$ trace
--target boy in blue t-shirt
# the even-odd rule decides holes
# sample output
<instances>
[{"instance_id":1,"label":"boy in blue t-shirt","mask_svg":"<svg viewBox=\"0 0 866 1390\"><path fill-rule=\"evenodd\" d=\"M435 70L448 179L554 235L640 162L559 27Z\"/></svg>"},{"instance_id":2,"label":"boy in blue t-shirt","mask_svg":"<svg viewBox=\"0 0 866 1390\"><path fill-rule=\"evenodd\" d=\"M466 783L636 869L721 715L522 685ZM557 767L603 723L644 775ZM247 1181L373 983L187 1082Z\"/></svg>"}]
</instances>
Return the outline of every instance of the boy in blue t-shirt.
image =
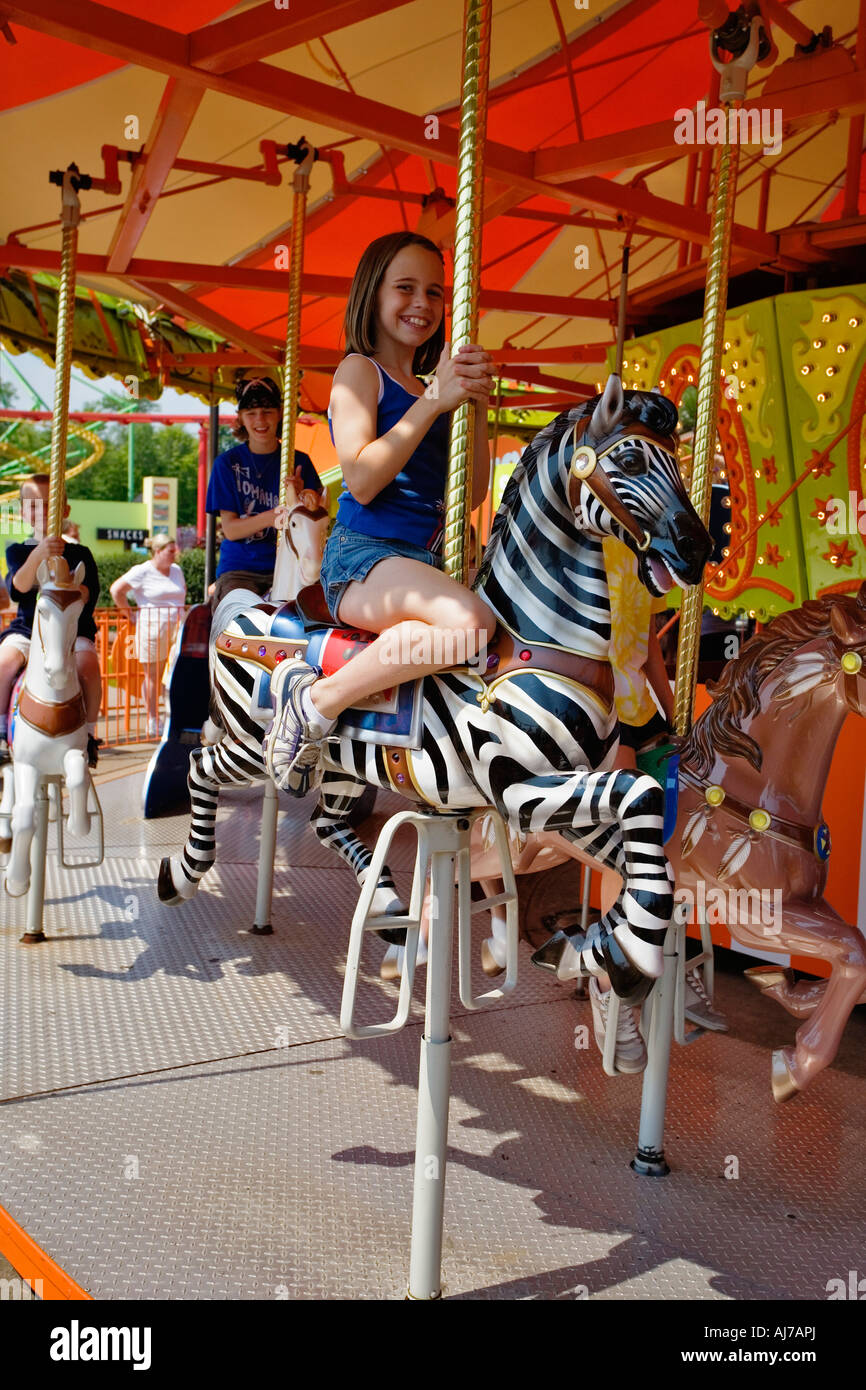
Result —
<instances>
[{"instance_id":1,"label":"boy in blue t-shirt","mask_svg":"<svg viewBox=\"0 0 866 1390\"><path fill-rule=\"evenodd\" d=\"M281 395L275 382L266 377L241 380L237 387L238 423L234 431L241 443L216 457L207 493L206 506L208 513L219 513L223 532L212 604L214 608L232 589L247 588L263 596L271 588L276 555L276 513L279 503L280 449L278 436L282 409ZM326 505L321 482L310 458L303 452L295 451L295 486L301 502L308 507Z\"/></svg>"}]
</instances>

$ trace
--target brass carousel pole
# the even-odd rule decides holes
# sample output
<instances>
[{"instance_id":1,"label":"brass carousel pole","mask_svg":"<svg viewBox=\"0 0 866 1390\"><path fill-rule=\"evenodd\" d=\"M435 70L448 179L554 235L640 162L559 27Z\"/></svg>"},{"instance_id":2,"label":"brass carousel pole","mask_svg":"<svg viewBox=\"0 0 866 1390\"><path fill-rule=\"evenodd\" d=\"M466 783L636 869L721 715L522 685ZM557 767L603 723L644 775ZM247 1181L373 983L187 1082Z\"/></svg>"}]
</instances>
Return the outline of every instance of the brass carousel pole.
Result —
<instances>
[{"instance_id":1,"label":"brass carousel pole","mask_svg":"<svg viewBox=\"0 0 866 1390\"><path fill-rule=\"evenodd\" d=\"M287 146L287 154L297 163L293 179L293 200L288 307L283 380L283 400L279 492L279 504L286 507L295 490L290 490L295 469L294 461L300 375L299 360L301 301L306 209L310 170L317 154L302 136L298 144ZM259 935L272 935L271 915L278 804L276 788L271 778L266 778L261 819L255 915L251 933ZM284 602L297 596L288 592L288 578L286 529L282 525L278 530L277 547L271 596L273 602Z\"/></svg>"},{"instance_id":2,"label":"brass carousel pole","mask_svg":"<svg viewBox=\"0 0 866 1390\"><path fill-rule=\"evenodd\" d=\"M420 1044L420 1055L408 1298L420 1300L440 1299L442 1288L441 1264L450 1082L452 960L455 863L468 863L468 819L432 816L423 832L429 854L431 898L424 1029ZM452 348L473 340L477 323L477 287L481 223L482 173L490 42L491 0L464 0L464 59L459 150ZM475 411L467 404L458 408L452 423L445 516L445 570L460 581L466 578ZM469 920L460 909L459 930L463 933Z\"/></svg>"},{"instance_id":3,"label":"brass carousel pole","mask_svg":"<svg viewBox=\"0 0 866 1390\"><path fill-rule=\"evenodd\" d=\"M464 63L462 87L455 236L451 342L452 351L474 340L477 332L483 192L483 166L488 90L492 0L466 0L464 14ZM444 571L461 582L466 582L469 548L468 514L471 502L475 420L475 405L470 401L457 408L452 419L445 502Z\"/></svg>"},{"instance_id":4,"label":"brass carousel pole","mask_svg":"<svg viewBox=\"0 0 866 1390\"><path fill-rule=\"evenodd\" d=\"M691 501L705 525L709 519L711 478L720 394L720 373L739 151L737 143L731 140L728 113L741 105L745 95L748 73L758 54L760 17L744 21L736 39L739 51L732 61L722 65L716 57L716 35L711 35L711 57L721 74L720 99L725 111L725 143L721 146L713 206L698 382ZM663 975L654 986L647 1044L648 1062L644 1075L637 1153L630 1166L642 1176L663 1176L670 1171L664 1155L664 1123L678 970L682 970L680 929L674 920L665 934ZM675 693L675 730L679 737L687 735L691 726L696 680L703 600L703 581L685 592L681 610Z\"/></svg>"},{"instance_id":5,"label":"brass carousel pole","mask_svg":"<svg viewBox=\"0 0 866 1390\"><path fill-rule=\"evenodd\" d=\"M300 377L299 358L301 303L301 287L303 268L306 208L310 172L316 153L303 136L297 145L288 147L289 155L298 162L293 179L293 202L288 311L284 365L284 380L280 480L280 504L286 505L289 484L294 475L294 460L298 393Z\"/></svg>"},{"instance_id":6,"label":"brass carousel pole","mask_svg":"<svg viewBox=\"0 0 866 1390\"><path fill-rule=\"evenodd\" d=\"M49 176L51 182L61 186L61 225L62 229L61 280L58 298L55 356L55 388L51 438L48 516L44 535L59 538L62 533L72 345L73 341L76 261L80 207L78 189L81 185L77 166L73 164L64 171L53 171ZM46 940L43 927L45 876L49 808L47 783L40 772L34 794L34 831L30 854L30 880L27 896L25 931L19 941L26 946L38 944Z\"/></svg>"},{"instance_id":7,"label":"brass carousel pole","mask_svg":"<svg viewBox=\"0 0 866 1390\"><path fill-rule=\"evenodd\" d=\"M55 359L55 386L52 422L48 516L45 535L58 538L62 532L65 489L65 477L71 362L74 320L76 264L80 212L78 168L72 164L65 172L50 174L51 181L62 185L61 219L62 233L61 272L58 302Z\"/></svg>"},{"instance_id":8,"label":"brass carousel pole","mask_svg":"<svg viewBox=\"0 0 866 1390\"><path fill-rule=\"evenodd\" d=\"M721 73L720 102L725 110L725 143L721 146L713 205L699 368L690 499L705 526L709 520L712 466L714 457L720 394L720 379L731 243L737 184L739 145L730 139L728 113L739 108L744 100L749 70L757 57L760 21L757 15L751 22L751 34L745 51L731 62L721 65L713 54L713 62ZM686 737L691 727L696 684L703 601L703 581L684 592L681 610L675 688L674 726L678 737Z\"/></svg>"}]
</instances>

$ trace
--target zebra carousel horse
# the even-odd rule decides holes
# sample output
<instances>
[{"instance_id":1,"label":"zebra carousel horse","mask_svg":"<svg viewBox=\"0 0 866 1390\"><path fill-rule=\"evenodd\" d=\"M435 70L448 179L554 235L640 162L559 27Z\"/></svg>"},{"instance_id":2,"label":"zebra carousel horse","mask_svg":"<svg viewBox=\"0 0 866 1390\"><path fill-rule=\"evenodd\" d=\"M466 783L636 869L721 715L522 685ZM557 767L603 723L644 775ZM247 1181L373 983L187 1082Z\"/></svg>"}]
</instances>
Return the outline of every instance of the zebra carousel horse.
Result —
<instances>
[{"instance_id":1,"label":"zebra carousel horse","mask_svg":"<svg viewBox=\"0 0 866 1390\"><path fill-rule=\"evenodd\" d=\"M712 542L689 502L676 464L676 408L658 393L623 392L618 376L610 377L604 394L558 417L530 443L506 488L474 587L496 614L501 625L487 655L486 670L454 669L399 687L378 709L346 710L325 747L320 801L312 818L318 837L345 858L362 884L372 856L351 829L347 816L368 783L398 792L433 810L495 805L517 835L550 830L621 872L624 886L613 909L582 938L565 938L553 948L574 958L577 973L608 973L621 996L639 1001L662 971L662 943L673 910L673 882L662 844L662 790L652 777L626 770L609 771L617 744L612 672L608 660L610 613L602 547L604 536L615 533L640 556L640 577L653 596L700 579ZM190 758L191 832L182 854L163 860L158 885L163 902L189 897L214 859L214 822L219 786L263 775L260 710L279 700L281 664L300 656L327 673L348 657L365 636L335 628L302 592L296 606L256 605L215 614L214 694L228 734L215 748L195 750ZM376 913L402 912L390 874L384 869L373 904Z\"/></svg>"}]
</instances>

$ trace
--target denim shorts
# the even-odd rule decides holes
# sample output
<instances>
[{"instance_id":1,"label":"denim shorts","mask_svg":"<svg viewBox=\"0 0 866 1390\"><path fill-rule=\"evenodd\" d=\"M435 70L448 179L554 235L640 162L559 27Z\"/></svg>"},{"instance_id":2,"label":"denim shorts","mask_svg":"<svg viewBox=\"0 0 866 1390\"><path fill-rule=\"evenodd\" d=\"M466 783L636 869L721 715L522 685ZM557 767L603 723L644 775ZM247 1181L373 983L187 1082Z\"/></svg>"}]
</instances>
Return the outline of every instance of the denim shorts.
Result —
<instances>
[{"instance_id":1,"label":"denim shorts","mask_svg":"<svg viewBox=\"0 0 866 1390\"><path fill-rule=\"evenodd\" d=\"M380 560L391 558L409 558L439 568L441 561L439 556L422 547L392 538L382 539L357 532L337 523L334 527L325 547L321 569L321 583L327 606L332 616L337 621L339 606L348 585L354 581L363 581Z\"/></svg>"}]
</instances>

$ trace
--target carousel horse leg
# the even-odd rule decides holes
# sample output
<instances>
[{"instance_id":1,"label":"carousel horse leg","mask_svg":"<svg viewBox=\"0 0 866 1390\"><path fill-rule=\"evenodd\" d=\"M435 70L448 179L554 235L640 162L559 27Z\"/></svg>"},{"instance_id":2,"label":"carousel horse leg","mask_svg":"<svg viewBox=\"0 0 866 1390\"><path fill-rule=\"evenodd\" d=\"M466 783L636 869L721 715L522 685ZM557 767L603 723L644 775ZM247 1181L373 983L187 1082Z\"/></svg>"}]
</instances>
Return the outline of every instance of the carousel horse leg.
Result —
<instances>
[{"instance_id":1,"label":"carousel horse leg","mask_svg":"<svg viewBox=\"0 0 866 1390\"><path fill-rule=\"evenodd\" d=\"M34 801L34 831L31 843L31 858L32 872L27 899L26 922L25 932L20 939L20 943L28 946L43 943L46 939L43 926L45 890L45 877L49 813L48 786L40 777L36 787Z\"/></svg>"},{"instance_id":2,"label":"carousel horse leg","mask_svg":"<svg viewBox=\"0 0 866 1390\"><path fill-rule=\"evenodd\" d=\"M832 971L821 992L814 990L819 1000L795 1035L795 1046L777 1049L772 1056L771 1080L774 1099L779 1103L788 1100L811 1084L817 1074L833 1062L844 1029L853 1008L859 1001L866 986L866 940L858 929L845 922L824 899L813 900L784 899L780 930L772 939L772 949L798 956L813 956L829 963ZM730 928L737 941L744 946L767 950L767 934L741 921Z\"/></svg>"},{"instance_id":3,"label":"carousel horse leg","mask_svg":"<svg viewBox=\"0 0 866 1390\"><path fill-rule=\"evenodd\" d=\"M89 777L85 754L81 749L71 748L65 754L63 760L64 776L70 799L69 822L70 833L77 838L85 838L89 835L91 826L91 817L87 809Z\"/></svg>"},{"instance_id":4,"label":"carousel horse leg","mask_svg":"<svg viewBox=\"0 0 866 1390\"><path fill-rule=\"evenodd\" d=\"M175 906L193 897L203 876L212 866L216 858L215 828L220 788L225 785L248 785L257 780L250 765L243 762L247 751L234 747L232 739L226 738L216 745L195 749L190 753L188 783L191 805L191 821L189 835L181 854L163 858L160 866L157 889L160 901L167 905ZM237 755L240 767L232 759L233 753Z\"/></svg>"},{"instance_id":5,"label":"carousel horse leg","mask_svg":"<svg viewBox=\"0 0 866 1390\"><path fill-rule=\"evenodd\" d=\"M505 971L507 948L507 923L505 913L500 909L491 909L491 935L481 943L481 965L486 976L494 977ZM495 879L480 879L480 885L485 897L494 897L503 891L502 881Z\"/></svg>"},{"instance_id":6,"label":"carousel horse leg","mask_svg":"<svg viewBox=\"0 0 866 1390\"><path fill-rule=\"evenodd\" d=\"M528 815L520 815L520 831L556 830L577 848L620 874L624 884L615 904L585 933L577 926L559 931L532 955L533 964L554 971L560 980L607 972L616 993L628 1004L641 1003L665 968L663 945L673 912L673 880L662 842L663 792L654 778L625 769L612 772L576 773L573 778L559 780L550 797L558 803L552 808L546 798L536 798Z\"/></svg>"},{"instance_id":7,"label":"carousel horse leg","mask_svg":"<svg viewBox=\"0 0 866 1390\"><path fill-rule=\"evenodd\" d=\"M11 763L7 763L2 769L3 789L0 801L0 854L8 854L11 849L12 840L11 817L14 804L14 771Z\"/></svg>"},{"instance_id":8,"label":"carousel horse leg","mask_svg":"<svg viewBox=\"0 0 866 1390\"><path fill-rule=\"evenodd\" d=\"M826 979L794 981L792 970L767 965L749 968L744 973L745 977L767 997L773 999L794 1017L803 1019L809 1017L820 1004L826 992L827 984Z\"/></svg>"},{"instance_id":9,"label":"carousel horse leg","mask_svg":"<svg viewBox=\"0 0 866 1390\"><path fill-rule=\"evenodd\" d=\"M14 763L15 801L11 819L12 833L11 854L5 877L6 892L13 897L23 896L28 890L30 882L30 853L35 824L35 800L40 774L38 769L20 759Z\"/></svg>"},{"instance_id":10,"label":"carousel horse leg","mask_svg":"<svg viewBox=\"0 0 866 1390\"><path fill-rule=\"evenodd\" d=\"M354 872L360 887L364 886L373 857L372 853L358 837L347 818L357 800L365 791L365 783L354 780L342 772L326 770L320 788L320 799L311 819L311 823L320 842L339 855ZM407 909L398 894L390 869L385 863L380 874L378 884L372 899L369 915L383 917L405 915ZM384 926L377 934L391 944L402 945L405 939L405 931L401 928L390 931Z\"/></svg>"}]
</instances>

